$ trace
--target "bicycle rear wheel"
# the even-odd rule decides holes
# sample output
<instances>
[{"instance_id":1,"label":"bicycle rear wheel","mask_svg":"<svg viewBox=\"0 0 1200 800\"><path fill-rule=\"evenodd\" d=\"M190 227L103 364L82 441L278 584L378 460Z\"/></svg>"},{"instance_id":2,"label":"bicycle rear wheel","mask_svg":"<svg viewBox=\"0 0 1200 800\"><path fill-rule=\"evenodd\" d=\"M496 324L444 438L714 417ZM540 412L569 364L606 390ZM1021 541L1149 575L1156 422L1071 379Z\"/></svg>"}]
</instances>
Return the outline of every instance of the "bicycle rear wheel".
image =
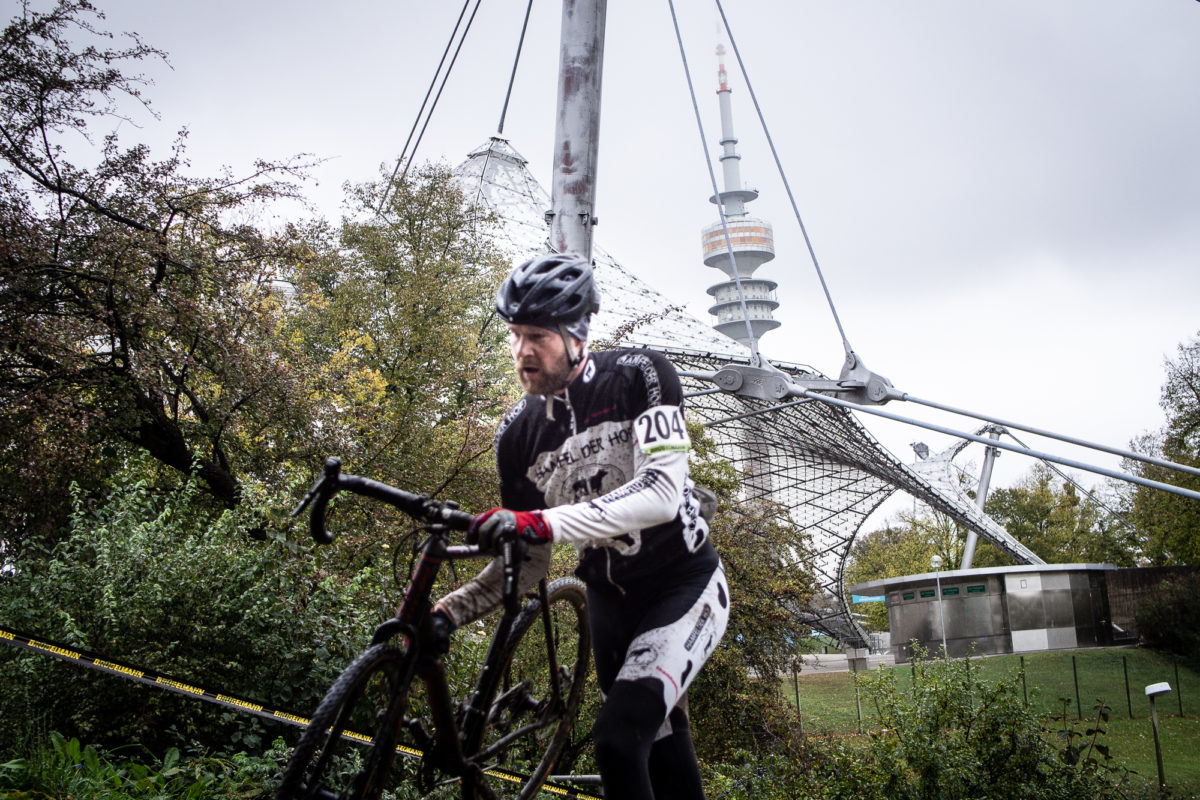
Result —
<instances>
[{"instance_id":1,"label":"bicycle rear wheel","mask_svg":"<svg viewBox=\"0 0 1200 800\"><path fill-rule=\"evenodd\" d=\"M505 648L497 690L486 701L489 711L480 749L472 760L485 770L484 778L494 796L522 800L535 797L553 768L570 735L587 681L591 644L583 583L573 578L559 578L547 586L549 623L543 618L540 599L529 602L515 621ZM469 785L464 785L464 797L473 795ZM475 796L486 796L481 789Z\"/></svg>"},{"instance_id":2,"label":"bicycle rear wheel","mask_svg":"<svg viewBox=\"0 0 1200 800\"><path fill-rule=\"evenodd\" d=\"M377 800L386 786L394 756L398 727L406 702L407 688L412 679L412 667L410 655L389 644L379 644L365 650L345 669L319 705L287 764L276 796L277 800L332 800L336 798Z\"/></svg>"}]
</instances>

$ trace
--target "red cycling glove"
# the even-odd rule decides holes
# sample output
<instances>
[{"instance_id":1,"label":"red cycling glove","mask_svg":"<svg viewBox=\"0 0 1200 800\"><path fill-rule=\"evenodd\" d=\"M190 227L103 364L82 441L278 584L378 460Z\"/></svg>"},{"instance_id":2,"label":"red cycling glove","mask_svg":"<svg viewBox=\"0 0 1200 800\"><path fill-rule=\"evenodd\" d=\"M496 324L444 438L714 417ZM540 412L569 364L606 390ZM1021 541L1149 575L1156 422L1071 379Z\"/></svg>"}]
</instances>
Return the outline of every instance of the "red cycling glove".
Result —
<instances>
[{"instance_id":1,"label":"red cycling glove","mask_svg":"<svg viewBox=\"0 0 1200 800\"><path fill-rule=\"evenodd\" d=\"M470 543L477 543L485 550L493 550L507 538L515 536L533 544L544 544L553 541L550 526L540 510L526 511L513 511L504 508L496 507L475 516L468 528L466 540Z\"/></svg>"}]
</instances>

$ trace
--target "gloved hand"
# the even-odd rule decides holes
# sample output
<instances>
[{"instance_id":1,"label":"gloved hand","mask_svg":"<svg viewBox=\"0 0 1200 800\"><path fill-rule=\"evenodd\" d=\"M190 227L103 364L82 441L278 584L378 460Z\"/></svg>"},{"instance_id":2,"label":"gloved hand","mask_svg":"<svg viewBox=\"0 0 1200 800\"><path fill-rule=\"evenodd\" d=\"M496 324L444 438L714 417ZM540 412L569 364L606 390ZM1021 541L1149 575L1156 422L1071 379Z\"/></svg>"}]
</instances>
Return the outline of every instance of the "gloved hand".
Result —
<instances>
[{"instance_id":1,"label":"gloved hand","mask_svg":"<svg viewBox=\"0 0 1200 800\"><path fill-rule=\"evenodd\" d=\"M532 544L544 544L552 541L552 535L549 524L540 510L526 511L514 511L497 507L477 515L469 525L466 538L468 543L476 543L486 551L494 551L507 537L518 537Z\"/></svg>"},{"instance_id":2,"label":"gloved hand","mask_svg":"<svg viewBox=\"0 0 1200 800\"><path fill-rule=\"evenodd\" d=\"M433 637L431 645L435 655L443 655L448 652L450 645L450 636L456 627L447 614L439 609L432 612L431 617L431 626Z\"/></svg>"}]
</instances>

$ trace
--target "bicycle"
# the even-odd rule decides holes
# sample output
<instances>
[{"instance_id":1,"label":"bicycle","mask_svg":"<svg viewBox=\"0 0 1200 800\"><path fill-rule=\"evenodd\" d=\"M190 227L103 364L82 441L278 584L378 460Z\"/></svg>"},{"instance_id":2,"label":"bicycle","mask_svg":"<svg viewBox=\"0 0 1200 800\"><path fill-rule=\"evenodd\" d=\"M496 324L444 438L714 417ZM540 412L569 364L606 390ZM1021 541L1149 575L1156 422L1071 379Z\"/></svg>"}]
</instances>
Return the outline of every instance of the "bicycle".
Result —
<instances>
[{"instance_id":1,"label":"bicycle","mask_svg":"<svg viewBox=\"0 0 1200 800\"><path fill-rule=\"evenodd\" d=\"M499 548L504 570L503 610L472 691L460 705L453 701L441 656L433 645L431 591L438 572L445 561L492 557L476 545L449 545L449 532L466 530L472 518L453 503L410 493L370 479L342 473L339 459L331 458L292 516L297 516L310 505L309 532L319 544L334 541L324 524L327 503L340 491L350 491L391 505L418 521L426 536L420 545L411 581L395 617L378 626L369 645L341 674L317 708L283 772L276 800L300 800L338 798L376 800L389 786L396 751L421 759L413 775L422 794L459 781L463 800L534 797L545 782L568 738L583 695L591 653L584 585L573 577L539 581L535 596L522 606L516 587L526 544L518 539L506 539ZM424 699L413 690L424 684Z\"/></svg>"}]
</instances>

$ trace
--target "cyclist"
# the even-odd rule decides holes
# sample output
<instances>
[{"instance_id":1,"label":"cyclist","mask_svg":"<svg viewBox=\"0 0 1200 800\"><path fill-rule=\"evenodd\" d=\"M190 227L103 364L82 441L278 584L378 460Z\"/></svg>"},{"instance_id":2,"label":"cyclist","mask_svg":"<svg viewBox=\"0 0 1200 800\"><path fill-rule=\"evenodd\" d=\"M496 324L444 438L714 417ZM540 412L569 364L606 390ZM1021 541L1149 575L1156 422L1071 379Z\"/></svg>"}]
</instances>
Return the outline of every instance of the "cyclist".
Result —
<instances>
[{"instance_id":1,"label":"cyclist","mask_svg":"<svg viewBox=\"0 0 1200 800\"><path fill-rule=\"evenodd\" d=\"M600 308L590 262L574 254L539 255L515 267L496 294L496 312L508 323L514 366L526 394L504 417L495 434L502 506L476 516L468 534L487 547L509 534L536 544L572 542L580 558L576 573L586 584L598 682L604 699L594 730L596 757L607 797L625 800L704 797L688 724L686 690L724 633L730 608L724 569L710 541L700 496L688 475L690 441L684 422L681 386L674 368L660 353L637 349L588 352L590 316ZM455 627L481 617L500 603L501 570L494 560L474 579L439 601L433 618L446 637ZM531 546L521 583L530 586L548 569L551 548Z\"/></svg>"}]
</instances>

